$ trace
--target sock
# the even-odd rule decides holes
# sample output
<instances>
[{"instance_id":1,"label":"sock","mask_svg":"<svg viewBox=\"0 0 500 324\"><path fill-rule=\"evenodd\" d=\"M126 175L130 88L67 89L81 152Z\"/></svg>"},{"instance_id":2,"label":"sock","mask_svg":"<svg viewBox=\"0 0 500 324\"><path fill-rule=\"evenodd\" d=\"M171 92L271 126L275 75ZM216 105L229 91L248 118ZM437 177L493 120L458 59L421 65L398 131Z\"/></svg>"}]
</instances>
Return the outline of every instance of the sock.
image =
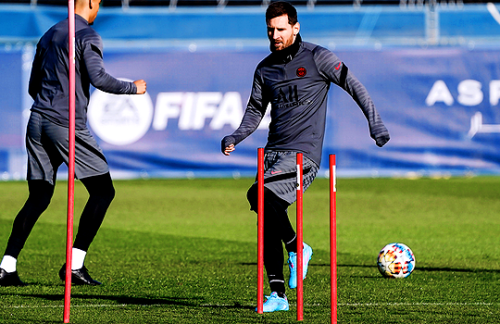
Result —
<instances>
[{"instance_id":1,"label":"sock","mask_svg":"<svg viewBox=\"0 0 500 324\"><path fill-rule=\"evenodd\" d=\"M0 263L0 268L4 269L7 273L11 273L16 272L16 269L17 259L9 255L5 255L2 260L1 265Z\"/></svg>"},{"instance_id":2,"label":"sock","mask_svg":"<svg viewBox=\"0 0 500 324\"><path fill-rule=\"evenodd\" d=\"M288 253L292 252L297 253L297 239L296 234L291 241L285 242L285 247Z\"/></svg>"},{"instance_id":3,"label":"sock","mask_svg":"<svg viewBox=\"0 0 500 324\"><path fill-rule=\"evenodd\" d=\"M83 266L85 257L87 252L76 248L72 248L72 270L77 270L82 268Z\"/></svg>"},{"instance_id":4,"label":"sock","mask_svg":"<svg viewBox=\"0 0 500 324\"><path fill-rule=\"evenodd\" d=\"M284 294L285 292L285 283L283 279L275 275L268 275L271 291L276 291L281 298L281 295L279 294Z\"/></svg>"}]
</instances>

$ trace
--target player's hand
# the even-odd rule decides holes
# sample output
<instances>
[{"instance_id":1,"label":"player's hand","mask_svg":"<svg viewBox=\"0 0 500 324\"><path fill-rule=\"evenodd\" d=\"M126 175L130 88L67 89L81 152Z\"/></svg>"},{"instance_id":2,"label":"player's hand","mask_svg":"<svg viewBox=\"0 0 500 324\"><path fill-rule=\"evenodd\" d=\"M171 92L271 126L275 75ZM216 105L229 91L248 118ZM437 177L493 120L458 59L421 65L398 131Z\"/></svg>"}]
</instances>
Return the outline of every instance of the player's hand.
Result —
<instances>
[{"instance_id":1,"label":"player's hand","mask_svg":"<svg viewBox=\"0 0 500 324\"><path fill-rule=\"evenodd\" d=\"M229 156L231 152L232 152L236 149L235 148L234 144L232 144L227 147L225 149L223 153L224 155Z\"/></svg>"},{"instance_id":2,"label":"player's hand","mask_svg":"<svg viewBox=\"0 0 500 324\"><path fill-rule=\"evenodd\" d=\"M389 134L388 134L377 138L376 138L375 142L376 141L377 146L381 147L385 145L390 139L390 138Z\"/></svg>"},{"instance_id":3,"label":"player's hand","mask_svg":"<svg viewBox=\"0 0 500 324\"><path fill-rule=\"evenodd\" d=\"M137 80L133 82L136 85L137 89L137 94L144 94L146 91L147 86L146 81L142 80Z\"/></svg>"},{"instance_id":4,"label":"player's hand","mask_svg":"<svg viewBox=\"0 0 500 324\"><path fill-rule=\"evenodd\" d=\"M235 149L235 144L234 146L235 140L232 136L226 136L222 139L221 144L221 150L224 155L229 156L231 152L233 152Z\"/></svg>"}]
</instances>

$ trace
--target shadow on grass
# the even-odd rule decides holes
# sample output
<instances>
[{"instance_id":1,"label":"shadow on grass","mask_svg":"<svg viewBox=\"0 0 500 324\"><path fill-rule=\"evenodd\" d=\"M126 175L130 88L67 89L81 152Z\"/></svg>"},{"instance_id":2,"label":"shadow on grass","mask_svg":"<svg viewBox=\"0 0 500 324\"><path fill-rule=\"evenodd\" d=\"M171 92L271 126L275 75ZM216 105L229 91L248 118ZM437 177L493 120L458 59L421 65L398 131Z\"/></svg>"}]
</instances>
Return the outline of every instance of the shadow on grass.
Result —
<instances>
[{"instance_id":1,"label":"shadow on grass","mask_svg":"<svg viewBox=\"0 0 500 324\"><path fill-rule=\"evenodd\" d=\"M378 266L374 265L369 265L351 264L338 264L337 267L352 267L371 268L375 268ZM319 267L330 267L330 263L310 263L309 266L310 268ZM257 263L255 262L249 262L247 263L240 263L240 265L249 266L257 266ZM286 265L285 262L284 265Z\"/></svg>"},{"instance_id":2,"label":"shadow on grass","mask_svg":"<svg viewBox=\"0 0 500 324\"><path fill-rule=\"evenodd\" d=\"M430 272L456 272L477 273L500 273L500 270L496 269L469 269L461 268L441 267L419 267L415 269L419 271Z\"/></svg>"},{"instance_id":3,"label":"shadow on grass","mask_svg":"<svg viewBox=\"0 0 500 324\"><path fill-rule=\"evenodd\" d=\"M453 272L476 273L500 273L500 269L478 269L464 268L442 267L433 267L419 266L415 269L423 272ZM340 268L370 268L377 269L377 265L347 264L338 264L337 267ZM330 263L311 263L308 268L323 267L330 267ZM257 262L252 262L248 263L240 263L241 265L246 266L257 266Z\"/></svg>"},{"instance_id":4,"label":"shadow on grass","mask_svg":"<svg viewBox=\"0 0 500 324\"><path fill-rule=\"evenodd\" d=\"M116 296L96 295L80 294L76 293L71 295L72 300L106 300L114 302L118 305L136 305L140 306L161 305L191 306L189 307L200 306L200 301L202 298L193 297L187 298L172 297L158 298L136 297L130 296ZM45 294L15 293L16 296L38 298L51 301L60 301L64 300L64 295L60 294ZM0 293L0 296L8 295L12 295L12 293Z\"/></svg>"},{"instance_id":5,"label":"shadow on grass","mask_svg":"<svg viewBox=\"0 0 500 324\"><path fill-rule=\"evenodd\" d=\"M428 272L454 272L477 273L500 273L500 269L478 269L464 268L442 267L435 267L417 266L415 269L419 271ZM349 264L340 264L336 267L343 268L372 268L377 269L377 265L371 265ZM325 263L321 264L310 264L310 268L319 267L330 267L330 263Z\"/></svg>"},{"instance_id":6,"label":"shadow on grass","mask_svg":"<svg viewBox=\"0 0 500 324\"><path fill-rule=\"evenodd\" d=\"M254 310L255 308L255 306L245 305L243 305L237 302L232 303L234 304L202 304L198 306L201 307L218 309L245 309Z\"/></svg>"}]
</instances>

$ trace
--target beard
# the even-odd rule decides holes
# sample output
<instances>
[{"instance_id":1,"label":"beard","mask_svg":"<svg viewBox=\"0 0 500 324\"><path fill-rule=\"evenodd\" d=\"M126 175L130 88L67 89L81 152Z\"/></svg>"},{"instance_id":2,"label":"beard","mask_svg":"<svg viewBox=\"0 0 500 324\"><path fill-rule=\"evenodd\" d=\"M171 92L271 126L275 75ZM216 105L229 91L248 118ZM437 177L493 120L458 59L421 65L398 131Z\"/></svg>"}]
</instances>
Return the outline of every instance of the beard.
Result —
<instances>
[{"instance_id":1,"label":"beard","mask_svg":"<svg viewBox=\"0 0 500 324\"><path fill-rule=\"evenodd\" d=\"M292 34L290 37L282 42L277 43L273 40L270 40L270 48L271 52L278 52L283 50L287 48L293 44L294 42L294 37Z\"/></svg>"}]
</instances>

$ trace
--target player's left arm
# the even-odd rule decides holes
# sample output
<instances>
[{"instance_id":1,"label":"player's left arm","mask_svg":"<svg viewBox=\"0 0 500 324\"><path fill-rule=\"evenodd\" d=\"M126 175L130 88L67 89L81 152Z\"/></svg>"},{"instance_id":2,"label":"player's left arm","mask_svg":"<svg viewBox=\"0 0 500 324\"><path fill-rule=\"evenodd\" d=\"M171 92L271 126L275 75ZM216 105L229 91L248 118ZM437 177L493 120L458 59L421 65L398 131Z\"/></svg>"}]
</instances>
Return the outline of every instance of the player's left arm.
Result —
<instances>
[{"instance_id":1,"label":"player's left arm","mask_svg":"<svg viewBox=\"0 0 500 324\"><path fill-rule=\"evenodd\" d=\"M335 54L328 50L319 46L313 50L315 62L319 70L325 78L336 84L349 93L360 108L365 116L369 124L370 136L375 140L377 145L381 147L389 141L390 137L389 133L376 109L374 104L368 92L362 83L352 74L348 68Z\"/></svg>"},{"instance_id":2,"label":"player's left arm","mask_svg":"<svg viewBox=\"0 0 500 324\"><path fill-rule=\"evenodd\" d=\"M103 47L101 38L96 34L91 34L84 37L81 44L83 58L91 82L93 86L102 91L115 94L130 94L145 93L145 82L142 80L137 80L143 82L139 85L133 82L122 81L115 78L106 72L103 60ZM142 88L138 89L138 85Z\"/></svg>"}]
</instances>

